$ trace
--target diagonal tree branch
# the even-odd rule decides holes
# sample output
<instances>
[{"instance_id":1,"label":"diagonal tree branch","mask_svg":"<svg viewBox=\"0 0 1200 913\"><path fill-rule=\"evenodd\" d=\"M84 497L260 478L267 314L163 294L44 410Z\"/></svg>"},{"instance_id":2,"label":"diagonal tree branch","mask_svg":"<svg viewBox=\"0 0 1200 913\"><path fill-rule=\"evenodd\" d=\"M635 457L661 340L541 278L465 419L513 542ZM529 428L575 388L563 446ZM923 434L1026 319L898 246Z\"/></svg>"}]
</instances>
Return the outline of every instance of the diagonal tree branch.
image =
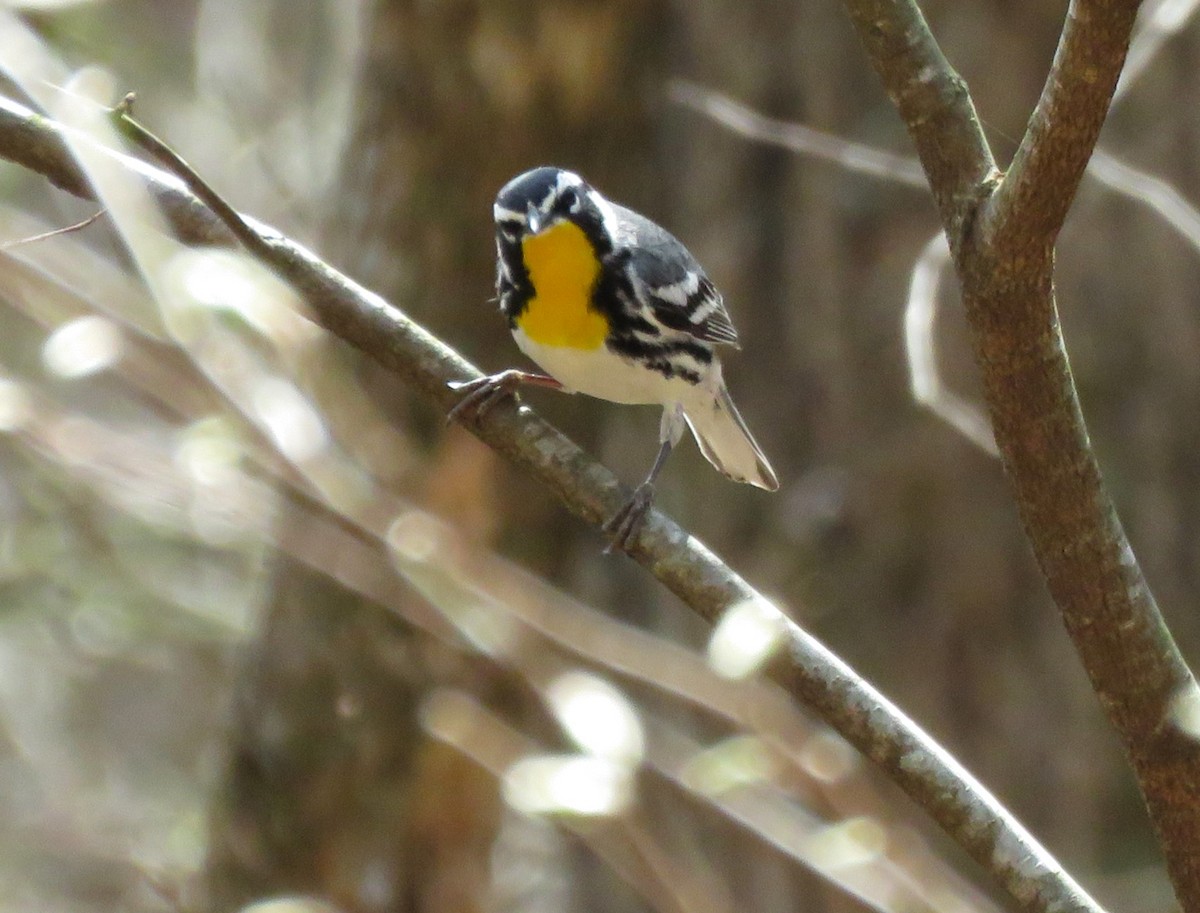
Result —
<instances>
[{"instance_id":1,"label":"diagonal tree branch","mask_svg":"<svg viewBox=\"0 0 1200 913\"><path fill-rule=\"evenodd\" d=\"M810 708L883 769L1015 898L1021 908L1030 911L1101 911L1095 903L994 797L924 732L823 646L791 621L699 543L660 513L652 512L631 554L703 618L724 629L747 618L764 634L762 651L740 674L764 667L787 692ZM259 238L255 245L265 260L303 295L319 323L412 383L436 409L447 410L458 398L446 383L479 375L468 362L376 295L366 291L272 229L246 219ZM474 432L555 492L572 512L597 525L622 503L625 495L612 475L528 409L497 406ZM0 99L0 155L33 168L76 194L90 196L56 125L14 104ZM193 243L229 243L233 235L174 178L117 153L112 156L141 175L175 231Z\"/></svg>"},{"instance_id":2,"label":"diagonal tree branch","mask_svg":"<svg viewBox=\"0 0 1200 913\"><path fill-rule=\"evenodd\" d=\"M902 83L958 85L957 78L926 39L881 44L878 34L928 35L911 1L846 0L862 39L913 137L937 198L954 257L995 434L1031 546L1096 693L1124 743L1162 845L1176 892L1185 910L1200 911L1200 745L1185 718L1200 705L1200 691L1168 631L1123 530L1092 451L1058 323L1053 281L1054 245L1104 121L1130 40L1139 0L1072 0L1046 85L1008 177L964 193L963 183L990 163L990 154L979 150L976 168L946 169L935 154L941 129L950 148L963 148L964 125L945 115L945 103L918 90L905 91ZM979 203L975 219L944 203L963 196ZM973 116L968 100L956 104L960 116ZM928 67L943 68L942 76L930 76Z\"/></svg>"}]
</instances>

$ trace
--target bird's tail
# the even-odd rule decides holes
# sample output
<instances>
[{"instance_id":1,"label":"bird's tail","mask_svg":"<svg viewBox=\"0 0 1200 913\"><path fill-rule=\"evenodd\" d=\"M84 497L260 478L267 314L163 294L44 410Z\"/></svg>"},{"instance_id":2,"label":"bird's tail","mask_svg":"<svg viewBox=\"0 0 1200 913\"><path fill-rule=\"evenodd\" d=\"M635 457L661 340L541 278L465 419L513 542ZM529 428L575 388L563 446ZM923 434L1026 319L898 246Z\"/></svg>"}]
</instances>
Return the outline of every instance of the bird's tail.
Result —
<instances>
[{"instance_id":1,"label":"bird's tail","mask_svg":"<svg viewBox=\"0 0 1200 913\"><path fill-rule=\"evenodd\" d=\"M686 419L704 456L714 467L733 480L748 483L769 491L778 490L778 480L767 459L751 434L723 383L717 396L709 403L699 406L689 406L685 411Z\"/></svg>"}]
</instances>

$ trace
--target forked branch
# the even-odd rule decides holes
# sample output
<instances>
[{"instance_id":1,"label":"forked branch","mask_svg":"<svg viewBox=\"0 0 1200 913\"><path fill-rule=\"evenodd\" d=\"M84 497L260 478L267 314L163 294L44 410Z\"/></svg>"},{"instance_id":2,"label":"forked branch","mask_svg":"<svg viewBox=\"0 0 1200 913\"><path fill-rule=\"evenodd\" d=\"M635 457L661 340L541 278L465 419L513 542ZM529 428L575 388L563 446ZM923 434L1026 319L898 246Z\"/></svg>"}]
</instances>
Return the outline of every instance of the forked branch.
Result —
<instances>
[{"instance_id":1,"label":"forked branch","mask_svg":"<svg viewBox=\"0 0 1200 913\"><path fill-rule=\"evenodd\" d=\"M1008 176L996 182L979 177L991 169L991 153L968 143L974 114L965 86L959 99L951 89L962 84L942 58L914 3L903 0L846 0L863 42L911 134L928 175L952 249L995 436L1036 558L1098 697L1124 743L1159 836L1178 897L1186 911L1200 911L1200 744L1184 722L1191 708L1200 708L1200 691L1166 627L1120 523L1090 445L1059 326L1054 295L1054 245L1093 150L1121 72L1138 9L1138 0L1072 0L1052 68ZM937 151L940 145L956 151L950 168ZM941 94L923 87L948 86Z\"/></svg>"}]
</instances>

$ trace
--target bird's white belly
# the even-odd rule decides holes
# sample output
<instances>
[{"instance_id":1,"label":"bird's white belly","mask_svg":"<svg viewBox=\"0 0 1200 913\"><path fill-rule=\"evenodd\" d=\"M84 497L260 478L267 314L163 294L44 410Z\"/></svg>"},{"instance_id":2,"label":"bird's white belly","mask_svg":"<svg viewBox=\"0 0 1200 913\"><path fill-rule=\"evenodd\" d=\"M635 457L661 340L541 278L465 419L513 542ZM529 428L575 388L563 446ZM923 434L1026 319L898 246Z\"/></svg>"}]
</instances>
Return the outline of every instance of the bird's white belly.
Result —
<instances>
[{"instance_id":1,"label":"bird's white belly","mask_svg":"<svg viewBox=\"0 0 1200 913\"><path fill-rule=\"evenodd\" d=\"M545 371L572 392L577 392L618 403L635 404L687 404L702 399L711 400L720 382L719 365L714 361L715 371L709 371L699 387L677 377L669 379L658 372L621 357L604 346L589 350L542 345L532 340L518 328L512 332L519 348Z\"/></svg>"}]
</instances>

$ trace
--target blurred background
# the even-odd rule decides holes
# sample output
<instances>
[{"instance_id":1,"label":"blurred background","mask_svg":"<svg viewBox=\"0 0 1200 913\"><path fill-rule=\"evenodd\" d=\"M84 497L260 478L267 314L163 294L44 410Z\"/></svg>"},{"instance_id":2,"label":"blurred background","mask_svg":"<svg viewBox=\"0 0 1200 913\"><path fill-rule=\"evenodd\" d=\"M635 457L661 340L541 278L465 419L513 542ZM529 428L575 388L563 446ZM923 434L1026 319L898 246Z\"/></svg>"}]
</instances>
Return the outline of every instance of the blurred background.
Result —
<instances>
[{"instance_id":1,"label":"blurred background","mask_svg":"<svg viewBox=\"0 0 1200 913\"><path fill-rule=\"evenodd\" d=\"M982 874L833 735L766 687L718 679L704 660L709 631L661 587L539 488L389 375L306 320L294 296L240 255L164 242L143 199L70 233L14 244L97 212L13 164L0 167L0 911L223 910L462 911L990 910L1005 905ZM627 0L46 0L4 4L0 49L6 96L64 117L73 93L111 100L136 89L139 115L241 210L269 222L390 301L488 372L523 363L493 303L492 198L508 177L539 164L564 165L677 233L723 291L744 347L725 358L730 388L783 481L776 495L728 483L686 444L663 475L658 504L924 725L1005 802L1102 903L1147 911L1174 904L1136 789L1040 580L976 410L977 384L950 276L939 286L934 208L914 178L906 136L837 3ZM1200 634L1200 308L1200 105L1195 103L1200 34L1192 0L1146 3L1126 80L1059 247L1059 306L1093 442L1135 547L1185 655L1196 656ZM922 5L952 64L967 78L1000 163L1012 155L1052 57L1066 3L935 0ZM525 399L633 485L656 451L657 411L532 392ZM909 358L929 366L920 324L934 302L942 405L975 439L914 399Z\"/></svg>"}]
</instances>

